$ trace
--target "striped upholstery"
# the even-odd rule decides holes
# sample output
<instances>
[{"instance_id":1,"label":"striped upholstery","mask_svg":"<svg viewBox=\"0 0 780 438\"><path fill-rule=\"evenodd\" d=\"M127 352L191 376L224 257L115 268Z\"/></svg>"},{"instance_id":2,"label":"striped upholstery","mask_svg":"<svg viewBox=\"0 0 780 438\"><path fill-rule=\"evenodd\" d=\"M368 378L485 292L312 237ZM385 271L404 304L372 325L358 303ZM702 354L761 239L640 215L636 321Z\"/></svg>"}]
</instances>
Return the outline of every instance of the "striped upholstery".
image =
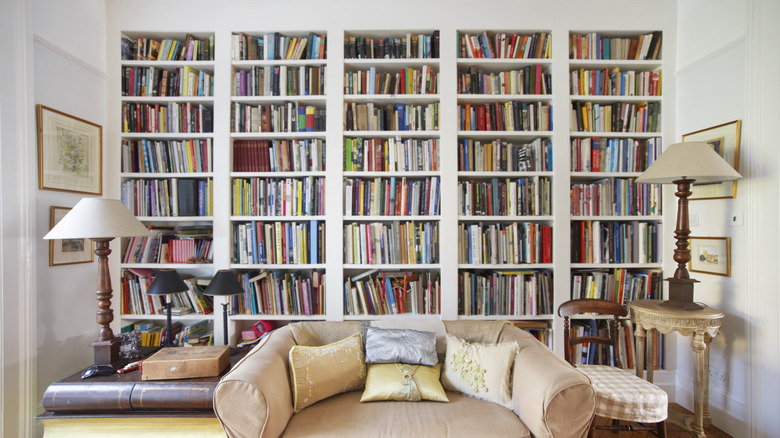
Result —
<instances>
[{"instance_id":1,"label":"striped upholstery","mask_svg":"<svg viewBox=\"0 0 780 438\"><path fill-rule=\"evenodd\" d=\"M644 423L656 423L666 419L668 402L667 394L657 386L625 370L615 367L603 365L581 365L576 368L590 379L596 395L596 415L607 418Z\"/></svg>"}]
</instances>

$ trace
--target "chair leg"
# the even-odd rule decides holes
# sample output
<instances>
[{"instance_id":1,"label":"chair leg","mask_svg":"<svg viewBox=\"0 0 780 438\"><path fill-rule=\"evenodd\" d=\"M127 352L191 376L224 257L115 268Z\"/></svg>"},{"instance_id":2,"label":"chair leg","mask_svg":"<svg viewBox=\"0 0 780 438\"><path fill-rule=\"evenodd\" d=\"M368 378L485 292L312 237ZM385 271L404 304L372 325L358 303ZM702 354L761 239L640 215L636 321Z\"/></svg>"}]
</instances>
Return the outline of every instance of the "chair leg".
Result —
<instances>
[{"instance_id":1,"label":"chair leg","mask_svg":"<svg viewBox=\"0 0 780 438\"><path fill-rule=\"evenodd\" d=\"M665 420L658 423L657 424L657 434L658 438L666 438L666 427Z\"/></svg>"}]
</instances>

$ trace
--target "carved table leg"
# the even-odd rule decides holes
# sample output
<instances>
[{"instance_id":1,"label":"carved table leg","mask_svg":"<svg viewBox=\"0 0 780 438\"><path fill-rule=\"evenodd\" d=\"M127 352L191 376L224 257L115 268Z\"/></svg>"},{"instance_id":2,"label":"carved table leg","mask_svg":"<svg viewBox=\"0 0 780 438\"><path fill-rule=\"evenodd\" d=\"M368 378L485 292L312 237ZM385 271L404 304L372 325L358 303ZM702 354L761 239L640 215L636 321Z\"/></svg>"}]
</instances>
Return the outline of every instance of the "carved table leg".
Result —
<instances>
[{"instance_id":1,"label":"carved table leg","mask_svg":"<svg viewBox=\"0 0 780 438\"><path fill-rule=\"evenodd\" d=\"M710 343L713 337L713 336L706 332L703 336L703 340L705 344L704 359L703 388L703 425L708 425L712 424L712 421L709 410L709 379L710 357Z\"/></svg>"},{"instance_id":2,"label":"carved table leg","mask_svg":"<svg viewBox=\"0 0 780 438\"><path fill-rule=\"evenodd\" d=\"M705 403L707 390L706 385L708 382L708 362L705 358L706 354L707 346L703 338L703 332L697 331L692 338L691 344L693 351L696 371L694 393L694 410L695 418L692 427L692 431L696 437L704 437L703 420L703 415L705 408Z\"/></svg>"},{"instance_id":3,"label":"carved table leg","mask_svg":"<svg viewBox=\"0 0 780 438\"><path fill-rule=\"evenodd\" d=\"M635 350L635 359L636 375L641 378L644 378L644 355L646 332L644 328L640 324L636 324L635 333L635 339L636 343Z\"/></svg>"}]
</instances>

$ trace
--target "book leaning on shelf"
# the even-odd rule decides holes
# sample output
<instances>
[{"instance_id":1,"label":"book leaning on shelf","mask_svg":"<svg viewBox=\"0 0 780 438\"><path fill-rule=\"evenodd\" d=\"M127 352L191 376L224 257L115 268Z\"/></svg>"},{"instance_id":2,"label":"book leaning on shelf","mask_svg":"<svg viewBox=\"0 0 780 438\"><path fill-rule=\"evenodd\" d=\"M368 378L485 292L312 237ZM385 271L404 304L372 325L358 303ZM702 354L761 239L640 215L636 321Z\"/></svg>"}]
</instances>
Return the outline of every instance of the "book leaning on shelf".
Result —
<instances>
[{"instance_id":1,"label":"book leaning on shelf","mask_svg":"<svg viewBox=\"0 0 780 438\"><path fill-rule=\"evenodd\" d=\"M393 138L344 138L344 171L439 171L439 163L440 144L439 139Z\"/></svg>"},{"instance_id":2,"label":"book leaning on shelf","mask_svg":"<svg viewBox=\"0 0 780 438\"><path fill-rule=\"evenodd\" d=\"M395 221L390 223L351 223L344 226L345 263L350 264L433 264L439 262L439 222L401 222Z\"/></svg>"},{"instance_id":3,"label":"book leaning on shelf","mask_svg":"<svg viewBox=\"0 0 780 438\"><path fill-rule=\"evenodd\" d=\"M413 314L440 314L440 283L437 273L426 271L381 271L374 269L352 277L348 277L344 285L344 299L345 313L349 315L383 315L412 313Z\"/></svg>"},{"instance_id":4,"label":"book leaning on shelf","mask_svg":"<svg viewBox=\"0 0 780 438\"><path fill-rule=\"evenodd\" d=\"M324 252L325 238L325 223L321 220L312 220L304 222L291 222L287 221L271 222L253 221L245 223L233 223L233 262L243 264L319 264L325 262Z\"/></svg>"},{"instance_id":5,"label":"book leaning on shelf","mask_svg":"<svg viewBox=\"0 0 780 438\"><path fill-rule=\"evenodd\" d=\"M231 314L276 315L322 315L324 311L324 285L325 275L323 271L299 272L268 271L267 270L243 272L239 277L245 291L243 295L233 296L230 303Z\"/></svg>"},{"instance_id":6,"label":"book leaning on shelf","mask_svg":"<svg viewBox=\"0 0 780 438\"><path fill-rule=\"evenodd\" d=\"M134 237L127 239L123 252L122 263L210 263L213 259L212 226L183 226L177 227L149 224L150 236Z\"/></svg>"}]
</instances>

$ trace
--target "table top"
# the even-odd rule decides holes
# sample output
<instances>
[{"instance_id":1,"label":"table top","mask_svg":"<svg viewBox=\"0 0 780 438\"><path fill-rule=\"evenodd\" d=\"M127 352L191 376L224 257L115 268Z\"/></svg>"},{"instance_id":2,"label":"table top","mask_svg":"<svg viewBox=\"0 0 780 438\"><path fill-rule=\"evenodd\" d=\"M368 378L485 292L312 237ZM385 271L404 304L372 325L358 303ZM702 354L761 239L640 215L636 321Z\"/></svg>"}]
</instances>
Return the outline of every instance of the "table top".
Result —
<instances>
[{"instance_id":1,"label":"table top","mask_svg":"<svg viewBox=\"0 0 780 438\"><path fill-rule=\"evenodd\" d=\"M631 311L631 319L634 324L640 325L645 329L656 329L664 333L676 331L684 335L690 335L694 333L708 333L712 336L716 335L721 325L721 321L725 315L718 310L704 305L702 309L688 310L660 306L663 300L636 300L629 303L629 307Z\"/></svg>"},{"instance_id":2,"label":"table top","mask_svg":"<svg viewBox=\"0 0 780 438\"><path fill-rule=\"evenodd\" d=\"M142 371L136 370L123 374L115 373L109 376L95 376L85 379L81 379L82 370L51 384L46 390L42 400L44 409L49 412L60 413L86 413L132 411L139 412L184 411L190 412L207 411L213 412L213 393L219 380L248 352L249 348L243 348L235 355L231 356L231 365L218 376L198 378L162 380L142 380Z\"/></svg>"}]
</instances>

